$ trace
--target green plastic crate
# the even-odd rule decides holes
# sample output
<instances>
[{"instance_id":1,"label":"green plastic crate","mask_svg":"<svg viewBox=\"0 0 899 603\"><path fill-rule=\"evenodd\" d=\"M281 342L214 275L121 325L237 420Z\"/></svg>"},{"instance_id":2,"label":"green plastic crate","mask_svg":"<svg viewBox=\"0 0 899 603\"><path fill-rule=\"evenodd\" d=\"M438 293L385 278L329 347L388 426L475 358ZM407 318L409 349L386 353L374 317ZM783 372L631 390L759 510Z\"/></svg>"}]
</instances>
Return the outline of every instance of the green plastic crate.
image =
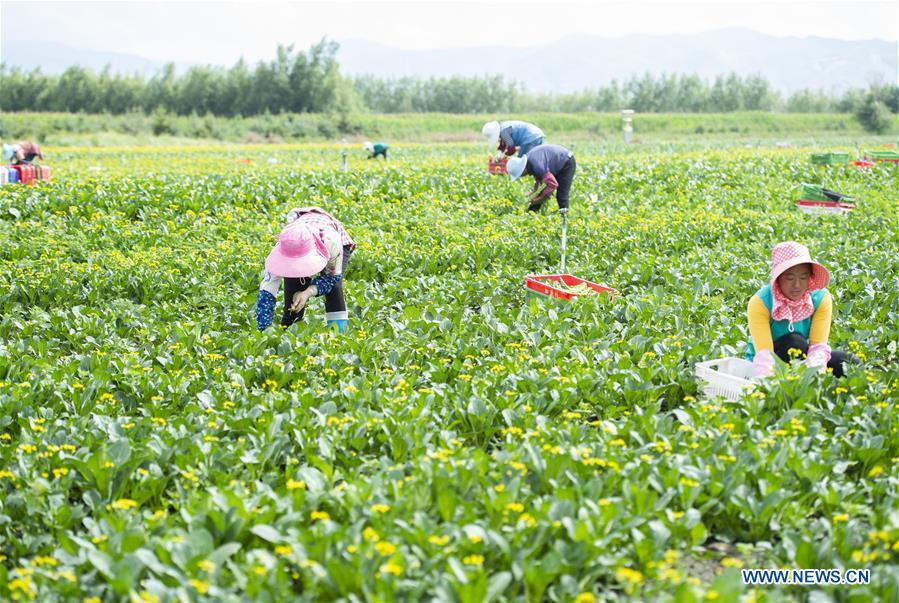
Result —
<instances>
[{"instance_id":1,"label":"green plastic crate","mask_svg":"<svg viewBox=\"0 0 899 603\"><path fill-rule=\"evenodd\" d=\"M822 186L803 182L800 186L799 198L803 200L829 202L839 202L854 203L855 199L849 196L840 194L833 191L829 191L825 192L826 189Z\"/></svg>"},{"instance_id":2,"label":"green plastic crate","mask_svg":"<svg viewBox=\"0 0 899 603\"><path fill-rule=\"evenodd\" d=\"M865 155L877 161L899 161L899 152L895 151L883 150L876 150L872 151L865 151Z\"/></svg>"},{"instance_id":3,"label":"green plastic crate","mask_svg":"<svg viewBox=\"0 0 899 603\"><path fill-rule=\"evenodd\" d=\"M811 155L811 163L817 165L838 165L847 163L849 159L849 154L844 152L829 152L825 153L815 153Z\"/></svg>"}]
</instances>

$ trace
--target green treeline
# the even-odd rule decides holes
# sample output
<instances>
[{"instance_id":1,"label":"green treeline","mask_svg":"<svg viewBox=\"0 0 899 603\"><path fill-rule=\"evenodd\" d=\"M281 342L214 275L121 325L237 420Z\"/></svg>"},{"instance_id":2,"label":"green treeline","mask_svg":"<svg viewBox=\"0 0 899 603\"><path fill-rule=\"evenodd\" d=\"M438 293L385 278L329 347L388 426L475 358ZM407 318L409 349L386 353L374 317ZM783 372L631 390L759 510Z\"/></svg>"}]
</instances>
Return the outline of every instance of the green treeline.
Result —
<instances>
[{"instance_id":1,"label":"green treeline","mask_svg":"<svg viewBox=\"0 0 899 603\"><path fill-rule=\"evenodd\" d=\"M60 75L44 75L39 69L28 72L0 66L0 110L8 112L34 111L121 115L134 112L230 117L290 113L430 113L613 112L627 107L641 113L721 113L737 111L764 111L810 113L855 113L870 92L858 88L837 96L820 91L804 90L784 98L761 76L720 75L710 82L695 75L644 75L571 94L528 93L520 82L506 81L502 76L386 79L369 76L350 78L341 75L336 57L338 44L324 40L304 51L296 51L293 46L278 46L276 59L250 66L242 60L229 68L208 66L190 68L178 76L172 63L150 78L112 73L109 68L98 73L74 65ZM878 86L876 100L893 112L899 111L899 86Z\"/></svg>"}]
</instances>

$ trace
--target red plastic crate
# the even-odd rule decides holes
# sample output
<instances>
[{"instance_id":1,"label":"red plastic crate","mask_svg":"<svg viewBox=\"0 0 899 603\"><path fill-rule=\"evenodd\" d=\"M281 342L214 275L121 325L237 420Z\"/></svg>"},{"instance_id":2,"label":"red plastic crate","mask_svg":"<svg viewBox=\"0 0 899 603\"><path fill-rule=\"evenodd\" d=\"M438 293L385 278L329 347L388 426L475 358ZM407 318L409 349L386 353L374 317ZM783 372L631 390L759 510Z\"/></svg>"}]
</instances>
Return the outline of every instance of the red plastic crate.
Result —
<instances>
[{"instance_id":1,"label":"red plastic crate","mask_svg":"<svg viewBox=\"0 0 899 603\"><path fill-rule=\"evenodd\" d=\"M34 165L24 164L15 164L17 165L10 166L19 173L19 182L26 184L34 184L36 180L36 169Z\"/></svg>"},{"instance_id":2,"label":"red plastic crate","mask_svg":"<svg viewBox=\"0 0 899 603\"><path fill-rule=\"evenodd\" d=\"M561 299L573 299L581 296L577 294L554 287L554 283L563 283L569 287L578 285L583 283L598 293L607 294L610 298L617 294L617 290L603 285L591 282L569 274L555 274L551 275L527 275L525 283L526 289L545 296Z\"/></svg>"},{"instance_id":3,"label":"red plastic crate","mask_svg":"<svg viewBox=\"0 0 899 603\"><path fill-rule=\"evenodd\" d=\"M874 162L863 160L855 161L849 163L853 166L862 169L871 167L875 165Z\"/></svg>"},{"instance_id":4,"label":"red plastic crate","mask_svg":"<svg viewBox=\"0 0 899 603\"><path fill-rule=\"evenodd\" d=\"M498 161L494 161L491 157L487 162L488 168L488 172L495 175L500 174L507 174L507 166L508 158L504 158Z\"/></svg>"},{"instance_id":5,"label":"red plastic crate","mask_svg":"<svg viewBox=\"0 0 899 603\"><path fill-rule=\"evenodd\" d=\"M850 203L838 202L829 202L809 200L800 200L794 202L801 210L809 212L821 211L827 213L845 213L855 210L855 205Z\"/></svg>"},{"instance_id":6,"label":"red plastic crate","mask_svg":"<svg viewBox=\"0 0 899 603\"><path fill-rule=\"evenodd\" d=\"M35 165L36 171L37 172L36 177L37 181L42 181L49 182L51 179L51 170L50 166L42 165Z\"/></svg>"}]
</instances>

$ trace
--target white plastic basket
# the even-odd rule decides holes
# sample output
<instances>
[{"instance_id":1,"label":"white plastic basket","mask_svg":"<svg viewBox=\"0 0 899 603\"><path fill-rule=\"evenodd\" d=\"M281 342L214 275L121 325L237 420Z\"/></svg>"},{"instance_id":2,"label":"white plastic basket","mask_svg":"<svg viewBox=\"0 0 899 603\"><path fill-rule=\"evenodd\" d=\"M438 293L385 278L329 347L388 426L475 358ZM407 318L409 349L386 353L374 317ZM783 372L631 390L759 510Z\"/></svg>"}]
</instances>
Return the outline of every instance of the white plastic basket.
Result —
<instances>
[{"instance_id":1,"label":"white plastic basket","mask_svg":"<svg viewBox=\"0 0 899 603\"><path fill-rule=\"evenodd\" d=\"M705 397L710 398L720 396L730 400L738 400L743 393L751 391L755 388L753 363L745 359L732 357L727 357L698 363L695 366L695 373L698 378L703 380L702 390Z\"/></svg>"}]
</instances>

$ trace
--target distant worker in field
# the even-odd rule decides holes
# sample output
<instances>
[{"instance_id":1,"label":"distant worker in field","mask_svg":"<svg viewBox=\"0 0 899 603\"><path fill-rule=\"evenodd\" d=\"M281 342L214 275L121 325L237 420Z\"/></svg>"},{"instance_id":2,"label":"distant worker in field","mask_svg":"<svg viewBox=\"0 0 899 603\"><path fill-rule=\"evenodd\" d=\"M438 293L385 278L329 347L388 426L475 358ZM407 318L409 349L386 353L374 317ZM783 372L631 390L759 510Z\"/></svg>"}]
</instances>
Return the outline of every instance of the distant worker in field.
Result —
<instances>
[{"instance_id":1,"label":"distant worker in field","mask_svg":"<svg viewBox=\"0 0 899 603\"><path fill-rule=\"evenodd\" d=\"M384 143L371 143L370 141L366 141L363 145L364 149L369 152L368 159L372 159L381 156L386 160L387 159L388 145Z\"/></svg>"},{"instance_id":2,"label":"distant worker in field","mask_svg":"<svg viewBox=\"0 0 899 603\"><path fill-rule=\"evenodd\" d=\"M265 271L259 289L256 307L257 328L262 331L272 324L277 296L283 281L284 289L284 309L280 324L287 327L302 319L310 298L325 296L326 323L336 326L339 332L347 330L348 318L342 280L351 256L356 247L343 225L323 209L316 207L306 207L292 210L288 213L287 224L279 235L279 240L265 261Z\"/></svg>"},{"instance_id":3,"label":"distant worker in field","mask_svg":"<svg viewBox=\"0 0 899 603\"><path fill-rule=\"evenodd\" d=\"M30 141L21 141L14 144L2 144L2 160L4 164L31 164L36 157L42 160L44 157L40 149L39 145Z\"/></svg>"},{"instance_id":4,"label":"distant worker in field","mask_svg":"<svg viewBox=\"0 0 899 603\"><path fill-rule=\"evenodd\" d=\"M528 211L538 211L546 200L555 192L559 209L564 212L568 211L570 191L576 168L576 162L572 152L560 145L539 145L523 156L510 159L507 164L507 170L513 181L525 174L534 176L534 187L528 198Z\"/></svg>"},{"instance_id":5,"label":"distant worker in field","mask_svg":"<svg viewBox=\"0 0 899 603\"><path fill-rule=\"evenodd\" d=\"M781 242L772 249L772 264L769 282L755 293L750 300L747 308L750 339L745 357L753 362L756 376L771 376L774 371L774 354L789 364L793 358L805 359L806 365L824 370L829 368L837 378L843 375L845 362L858 362L857 358L841 351L833 351L828 343L833 309L833 299L826 287L830 278L829 271L821 264L811 259L807 246L795 242Z\"/></svg>"},{"instance_id":6,"label":"distant worker in field","mask_svg":"<svg viewBox=\"0 0 899 603\"><path fill-rule=\"evenodd\" d=\"M497 161L517 153L520 158L536 147L544 144L545 136L541 129L531 123L512 120L514 121L492 121L485 124L482 129L482 134L487 139L489 147L497 147L497 152L494 158Z\"/></svg>"}]
</instances>

